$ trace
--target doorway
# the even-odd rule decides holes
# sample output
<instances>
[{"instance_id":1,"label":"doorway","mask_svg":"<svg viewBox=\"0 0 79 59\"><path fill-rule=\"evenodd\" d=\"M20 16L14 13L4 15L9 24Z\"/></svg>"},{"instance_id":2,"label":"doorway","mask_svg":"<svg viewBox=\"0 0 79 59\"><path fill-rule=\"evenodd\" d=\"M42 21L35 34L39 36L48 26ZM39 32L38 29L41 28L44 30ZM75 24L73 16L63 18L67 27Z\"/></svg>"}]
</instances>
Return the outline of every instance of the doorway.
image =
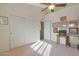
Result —
<instances>
[{"instance_id":1,"label":"doorway","mask_svg":"<svg viewBox=\"0 0 79 59\"><path fill-rule=\"evenodd\" d=\"M44 22L40 22L41 26L40 35L40 40L44 40Z\"/></svg>"}]
</instances>

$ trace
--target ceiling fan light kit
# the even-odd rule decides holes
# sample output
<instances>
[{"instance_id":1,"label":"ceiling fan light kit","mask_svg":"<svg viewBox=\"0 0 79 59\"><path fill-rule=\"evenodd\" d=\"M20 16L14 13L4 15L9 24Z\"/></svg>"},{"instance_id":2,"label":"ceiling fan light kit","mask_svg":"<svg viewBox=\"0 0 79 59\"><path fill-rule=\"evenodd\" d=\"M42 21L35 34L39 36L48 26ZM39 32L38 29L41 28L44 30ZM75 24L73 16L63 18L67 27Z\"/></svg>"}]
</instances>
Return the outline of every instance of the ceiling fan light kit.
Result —
<instances>
[{"instance_id":1,"label":"ceiling fan light kit","mask_svg":"<svg viewBox=\"0 0 79 59\"><path fill-rule=\"evenodd\" d=\"M49 5L48 8L49 10L53 10L55 7L55 5Z\"/></svg>"}]
</instances>

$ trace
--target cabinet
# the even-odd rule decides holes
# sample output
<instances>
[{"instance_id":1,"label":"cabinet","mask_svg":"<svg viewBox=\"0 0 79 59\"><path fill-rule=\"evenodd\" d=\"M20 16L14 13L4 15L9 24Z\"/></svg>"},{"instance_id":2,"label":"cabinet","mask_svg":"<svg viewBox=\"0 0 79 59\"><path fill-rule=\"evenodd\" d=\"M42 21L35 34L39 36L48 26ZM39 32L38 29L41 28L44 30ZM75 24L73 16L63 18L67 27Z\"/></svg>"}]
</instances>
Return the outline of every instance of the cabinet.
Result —
<instances>
[{"instance_id":1,"label":"cabinet","mask_svg":"<svg viewBox=\"0 0 79 59\"><path fill-rule=\"evenodd\" d=\"M57 35L57 44L64 44L64 45L69 45L69 46L73 44L75 45L75 44L78 45L79 44L79 39L78 38L79 38L79 20L67 21L66 22L56 22L56 23L53 23L55 25L53 26L53 32L54 30L57 31L54 29L56 27L57 28L58 32L57 32L59 35ZM66 35L60 35L60 30L66 30ZM66 36L69 36L69 40L68 41ZM75 38L72 38L72 37L75 37ZM54 33L55 33L55 32ZM72 36L72 37L71 37ZM76 39L75 39L76 38Z\"/></svg>"},{"instance_id":2,"label":"cabinet","mask_svg":"<svg viewBox=\"0 0 79 59\"><path fill-rule=\"evenodd\" d=\"M62 44L66 45L66 36L63 36L57 35L57 44Z\"/></svg>"}]
</instances>

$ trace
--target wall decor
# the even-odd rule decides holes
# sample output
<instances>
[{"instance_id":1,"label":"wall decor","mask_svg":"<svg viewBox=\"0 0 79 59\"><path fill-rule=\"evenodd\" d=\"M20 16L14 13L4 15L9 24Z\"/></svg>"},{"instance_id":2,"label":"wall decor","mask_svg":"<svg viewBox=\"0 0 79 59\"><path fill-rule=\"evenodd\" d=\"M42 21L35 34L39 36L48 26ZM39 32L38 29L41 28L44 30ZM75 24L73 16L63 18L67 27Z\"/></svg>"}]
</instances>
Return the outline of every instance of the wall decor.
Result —
<instances>
[{"instance_id":1,"label":"wall decor","mask_svg":"<svg viewBox=\"0 0 79 59\"><path fill-rule=\"evenodd\" d=\"M69 33L72 34L78 34L78 28L69 28Z\"/></svg>"},{"instance_id":2,"label":"wall decor","mask_svg":"<svg viewBox=\"0 0 79 59\"><path fill-rule=\"evenodd\" d=\"M52 24L53 26L53 31L54 33L58 33L58 23L54 23Z\"/></svg>"},{"instance_id":3,"label":"wall decor","mask_svg":"<svg viewBox=\"0 0 79 59\"><path fill-rule=\"evenodd\" d=\"M8 25L8 17L2 16L0 16L0 25Z\"/></svg>"},{"instance_id":4,"label":"wall decor","mask_svg":"<svg viewBox=\"0 0 79 59\"><path fill-rule=\"evenodd\" d=\"M67 21L67 16L62 16L61 18L60 16L60 21Z\"/></svg>"}]
</instances>

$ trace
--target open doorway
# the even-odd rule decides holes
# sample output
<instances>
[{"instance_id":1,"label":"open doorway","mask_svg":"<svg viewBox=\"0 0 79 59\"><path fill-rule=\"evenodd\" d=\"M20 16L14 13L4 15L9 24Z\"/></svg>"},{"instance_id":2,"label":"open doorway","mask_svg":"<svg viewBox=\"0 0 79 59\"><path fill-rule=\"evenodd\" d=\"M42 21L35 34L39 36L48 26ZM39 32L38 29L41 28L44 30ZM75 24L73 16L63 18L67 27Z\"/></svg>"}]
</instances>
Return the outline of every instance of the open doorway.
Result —
<instances>
[{"instance_id":1,"label":"open doorway","mask_svg":"<svg viewBox=\"0 0 79 59\"><path fill-rule=\"evenodd\" d=\"M40 22L41 26L40 35L40 40L44 40L44 22Z\"/></svg>"}]
</instances>

